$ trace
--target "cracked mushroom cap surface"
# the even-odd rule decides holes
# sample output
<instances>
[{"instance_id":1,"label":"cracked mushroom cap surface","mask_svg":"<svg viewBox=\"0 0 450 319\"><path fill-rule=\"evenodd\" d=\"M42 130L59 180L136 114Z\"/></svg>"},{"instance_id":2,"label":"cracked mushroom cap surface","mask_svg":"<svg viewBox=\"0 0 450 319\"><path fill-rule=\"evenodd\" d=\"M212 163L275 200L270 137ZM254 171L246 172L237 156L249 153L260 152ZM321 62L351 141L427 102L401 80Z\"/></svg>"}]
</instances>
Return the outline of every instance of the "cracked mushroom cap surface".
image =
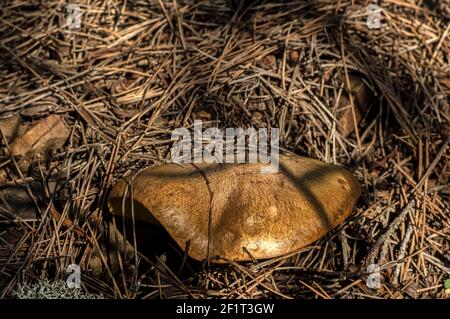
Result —
<instances>
[{"instance_id":1,"label":"cracked mushroom cap surface","mask_svg":"<svg viewBox=\"0 0 450 319\"><path fill-rule=\"evenodd\" d=\"M110 211L113 215L132 217L130 194L133 195L133 212L134 218L152 223L161 224L183 251L189 241L188 255L197 260L203 260L209 257L221 256L231 260L265 259L291 253L316 241L337 225L341 224L351 213L360 195L360 185L355 176L344 168L308 158L294 155L280 155L279 169L271 173L262 173L262 168L267 167L271 164L219 164L215 163L187 164L166 164L145 169L130 179L122 180L114 186L109 198ZM225 260L211 260L216 263Z\"/></svg>"}]
</instances>

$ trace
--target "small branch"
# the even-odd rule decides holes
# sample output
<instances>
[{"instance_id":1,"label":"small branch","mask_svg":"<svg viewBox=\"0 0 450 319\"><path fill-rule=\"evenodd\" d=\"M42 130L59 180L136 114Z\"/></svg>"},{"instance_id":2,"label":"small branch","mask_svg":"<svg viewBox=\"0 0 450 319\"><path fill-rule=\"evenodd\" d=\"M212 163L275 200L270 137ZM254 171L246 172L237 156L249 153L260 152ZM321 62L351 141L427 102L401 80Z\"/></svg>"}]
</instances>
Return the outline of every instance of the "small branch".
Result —
<instances>
[{"instance_id":1,"label":"small branch","mask_svg":"<svg viewBox=\"0 0 450 319\"><path fill-rule=\"evenodd\" d=\"M405 218L407 216L408 212L412 211L415 204L415 199L411 199L401 212L391 224L384 234L379 237L377 241L374 245L369 253L368 258L369 264L375 264L375 259L378 255L381 249L382 252L378 261L380 262L384 259L385 253L383 253L387 250L388 240L392 235Z\"/></svg>"}]
</instances>

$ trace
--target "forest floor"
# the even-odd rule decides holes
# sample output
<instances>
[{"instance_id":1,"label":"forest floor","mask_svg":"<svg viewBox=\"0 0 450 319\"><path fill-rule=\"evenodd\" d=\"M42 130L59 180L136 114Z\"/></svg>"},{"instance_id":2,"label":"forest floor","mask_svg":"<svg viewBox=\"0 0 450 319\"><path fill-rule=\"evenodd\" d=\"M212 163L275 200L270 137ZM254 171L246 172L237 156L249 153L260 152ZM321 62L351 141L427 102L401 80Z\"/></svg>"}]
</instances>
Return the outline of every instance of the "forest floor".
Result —
<instances>
[{"instance_id":1,"label":"forest floor","mask_svg":"<svg viewBox=\"0 0 450 319\"><path fill-rule=\"evenodd\" d=\"M83 290L113 298L450 298L443 285L450 276L450 119L449 115L450 71L450 7L443 1L382 1L380 27L368 14L369 1L259 1L234 11L226 1L148 0L125 1L79 0L80 20L76 17L77 8L61 5L61 1L32 1L6 0L0 3L0 297L11 297L18 286L42 278L65 280L70 263L81 266ZM129 262L122 259L120 249L103 253L97 265L91 259L107 240L106 224L111 220L107 205L108 194L115 182L143 168L166 162L172 146L171 132L178 127L190 127L196 119L218 128L234 127L279 128L281 150L348 167L361 182L362 194L350 219L318 241L290 255L262 261L210 265L190 259L164 234L155 237ZM379 265L380 285L371 288L369 265Z\"/></svg>"}]
</instances>

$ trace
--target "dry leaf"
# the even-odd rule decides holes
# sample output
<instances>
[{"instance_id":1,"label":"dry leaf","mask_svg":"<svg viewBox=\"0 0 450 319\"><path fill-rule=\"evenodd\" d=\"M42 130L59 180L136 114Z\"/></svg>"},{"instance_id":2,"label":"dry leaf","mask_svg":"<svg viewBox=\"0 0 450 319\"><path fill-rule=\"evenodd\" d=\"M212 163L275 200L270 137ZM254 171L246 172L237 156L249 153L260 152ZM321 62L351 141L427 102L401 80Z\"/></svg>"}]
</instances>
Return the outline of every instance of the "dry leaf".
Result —
<instances>
[{"instance_id":1,"label":"dry leaf","mask_svg":"<svg viewBox=\"0 0 450 319\"><path fill-rule=\"evenodd\" d=\"M106 266L108 266L113 273L115 273L120 270L119 255L126 260L121 261L126 265L134 256L134 248L122 235L112 223L106 223L99 226L99 230L103 239L98 241L99 246L95 245L93 247L91 256L89 260L89 268L93 273L95 275L99 276L106 270ZM105 266L104 260L109 264Z\"/></svg>"},{"instance_id":2,"label":"dry leaf","mask_svg":"<svg viewBox=\"0 0 450 319\"><path fill-rule=\"evenodd\" d=\"M20 116L16 114L10 117L2 119L0 119L0 129L7 141L9 143L17 137L21 135L25 132L26 128L26 125L22 124L21 121Z\"/></svg>"},{"instance_id":3,"label":"dry leaf","mask_svg":"<svg viewBox=\"0 0 450 319\"><path fill-rule=\"evenodd\" d=\"M342 136L347 136L355 131L353 115L349 94L352 93L355 113L356 124L359 124L363 117L365 112L369 109L373 96L373 94L369 87L366 85L361 77L353 75L349 75L350 89L346 89L346 94L341 96L339 102L337 114L337 118L341 126L339 130Z\"/></svg>"},{"instance_id":4,"label":"dry leaf","mask_svg":"<svg viewBox=\"0 0 450 319\"><path fill-rule=\"evenodd\" d=\"M42 209L42 202L44 198L44 189L40 183L36 182L32 182L26 184L18 185L0 189L0 214L9 219L13 220L18 218L23 219L33 219L37 218L36 203ZM56 184L51 182L48 186L50 191L54 191ZM31 197L27 189L27 187L31 193Z\"/></svg>"},{"instance_id":5,"label":"dry leaf","mask_svg":"<svg viewBox=\"0 0 450 319\"><path fill-rule=\"evenodd\" d=\"M62 147L65 143L69 136L70 132L61 116L57 115L50 115L37 123L23 135L15 139L10 146L11 155L31 158L36 154L56 150Z\"/></svg>"}]
</instances>

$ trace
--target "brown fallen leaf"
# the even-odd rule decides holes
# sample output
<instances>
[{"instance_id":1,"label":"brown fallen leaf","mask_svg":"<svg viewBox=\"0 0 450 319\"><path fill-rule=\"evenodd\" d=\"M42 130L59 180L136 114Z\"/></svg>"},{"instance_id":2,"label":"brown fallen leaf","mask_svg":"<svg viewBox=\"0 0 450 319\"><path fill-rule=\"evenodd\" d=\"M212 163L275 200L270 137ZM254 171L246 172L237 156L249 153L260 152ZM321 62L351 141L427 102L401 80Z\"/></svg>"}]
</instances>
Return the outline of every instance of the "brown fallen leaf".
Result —
<instances>
[{"instance_id":1,"label":"brown fallen leaf","mask_svg":"<svg viewBox=\"0 0 450 319\"><path fill-rule=\"evenodd\" d=\"M0 184L1 184L7 181L8 177L7 171L5 169L1 169L3 170L0 170Z\"/></svg>"},{"instance_id":2,"label":"brown fallen leaf","mask_svg":"<svg viewBox=\"0 0 450 319\"><path fill-rule=\"evenodd\" d=\"M33 158L37 154L47 153L58 149L62 147L68 139L70 132L66 125L62 116L58 115L50 115L37 123L24 134L18 137L11 143L9 148L11 155L20 157L20 160L23 162Z\"/></svg>"},{"instance_id":3,"label":"brown fallen leaf","mask_svg":"<svg viewBox=\"0 0 450 319\"><path fill-rule=\"evenodd\" d=\"M218 255L233 260L247 260L251 259L244 249L248 250L255 259L262 259L278 256L293 252L319 239L330 230L344 221L350 214L360 194L359 182L350 172L341 167L324 163L313 159L297 156L280 155L280 169L274 173L261 173L261 168L267 168L266 164L181 164L167 164L145 170L136 175L132 182L135 218L141 220L162 225L183 250L189 242L189 255L195 259L199 260ZM109 206L112 214L122 216L122 202L129 182L122 181L113 188L109 200ZM125 216L131 217L130 200L126 200Z\"/></svg>"},{"instance_id":4,"label":"brown fallen leaf","mask_svg":"<svg viewBox=\"0 0 450 319\"><path fill-rule=\"evenodd\" d=\"M89 268L95 276L100 276L108 267L113 274L118 272L120 270L119 255L123 258L122 261L126 267L134 256L134 248L122 235L112 223L104 223L99 226L100 237L98 241L98 245L94 244L91 251L91 255L89 259Z\"/></svg>"},{"instance_id":5,"label":"brown fallen leaf","mask_svg":"<svg viewBox=\"0 0 450 319\"><path fill-rule=\"evenodd\" d=\"M16 115L2 119L0 119L0 129L6 140L9 143L15 139L17 137L23 134L26 130L26 125L21 123L21 121L20 116L16 114Z\"/></svg>"},{"instance_id":6,"label":"brown fallen leaf","mask_svg":"<svg viewBox=\"0 0 450 319\"><path fill-rule=\"evenodd\" d=\"M42 205L44 198L44 189L41 183L34 181L18 185L3 187L0 188L0 215L10 220L21 219L35 219L38 217L36 204L42 209L45 207ZM49 183L48 187L51 192L55 189L55 183Z\"/></svg>"},{"instance_id":7,"label":"brown fallen leaf","mask_svg":"<svg viewBox=\"0 0 450 319\"><path fill-rule=\"evenodd\" d=\"M361 77L354 75L349 75L349 80L350 88L345 88L345 94L341 95L336 115L340 125L339 131L344 138L355 131L355 127L354 122L349 94L352 94L355 112L356 124L359 124L365 113L369 108L373 98L373 94L369 87L366 85Z\"/></svg>"}]
</instances>

